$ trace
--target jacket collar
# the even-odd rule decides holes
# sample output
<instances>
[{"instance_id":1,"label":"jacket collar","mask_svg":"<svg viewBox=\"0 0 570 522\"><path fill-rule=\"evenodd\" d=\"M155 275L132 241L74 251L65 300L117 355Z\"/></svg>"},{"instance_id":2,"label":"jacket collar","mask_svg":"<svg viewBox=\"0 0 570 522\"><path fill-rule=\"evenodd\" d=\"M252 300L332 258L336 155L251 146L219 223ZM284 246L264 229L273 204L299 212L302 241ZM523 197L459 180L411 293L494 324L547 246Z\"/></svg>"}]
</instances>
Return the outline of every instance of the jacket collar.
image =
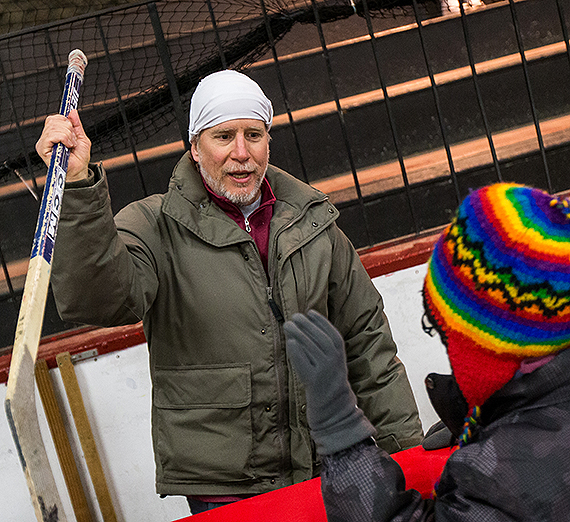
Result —
<instances>
[{"instance_id":1,"label":"jacket collar","mask_svg":"<svg viewBox=\"0 0 570 522\"><path fill-rule=\"evenodd\" d=\"M191 159L189 151L182 156L174 170L162 207L162 211L208 243L221 247L240 242L252 240L248 233L235 226L229 227L221 224L234 223L217 204L212 201ZM323 193L300 181L289 174L269 164L266 176L276 199L274 215L271 236L298 219L312 206L327 201L328 197ZM329 209L322 221L333 222L338 216L338 211L329 203Z\"/></svg>"}]
</instances>

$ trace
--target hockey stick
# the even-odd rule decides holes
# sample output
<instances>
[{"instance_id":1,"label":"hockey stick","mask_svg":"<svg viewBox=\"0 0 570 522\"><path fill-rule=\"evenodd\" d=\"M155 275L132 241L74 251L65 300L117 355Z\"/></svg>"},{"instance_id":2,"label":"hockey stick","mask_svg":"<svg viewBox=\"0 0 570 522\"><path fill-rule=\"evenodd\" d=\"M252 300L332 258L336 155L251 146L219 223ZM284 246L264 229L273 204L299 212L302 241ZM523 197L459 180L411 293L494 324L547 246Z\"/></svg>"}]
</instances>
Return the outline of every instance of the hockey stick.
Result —
<instances>
[{"instance_id":1,"label":"hockey stick","mask_svg":"<svg viewBox=\"0 0 570 522\"><path fill-rule=\"evenodd\" d=\"M29 489L36 517L41 522L60 522L66 519L42 438L35 401L34 366L38 351L51 271L52 254L57 231L69 156L69 150L60 143L54 146L44 188L22 299L13 348L5 404L6 414ZM87 60L83 52L77 49L69 54L65 85L59 114L67 116L71 110L77 108L79 93Z\"/></svg>"}]
</instances>

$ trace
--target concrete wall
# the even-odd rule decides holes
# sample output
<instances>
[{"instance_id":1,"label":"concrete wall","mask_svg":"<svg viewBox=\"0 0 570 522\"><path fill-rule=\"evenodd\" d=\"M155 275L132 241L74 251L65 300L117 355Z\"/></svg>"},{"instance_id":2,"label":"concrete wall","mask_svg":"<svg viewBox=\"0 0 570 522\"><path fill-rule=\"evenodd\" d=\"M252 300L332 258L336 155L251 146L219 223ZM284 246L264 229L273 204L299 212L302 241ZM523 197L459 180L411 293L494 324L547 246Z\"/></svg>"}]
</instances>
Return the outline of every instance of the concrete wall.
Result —
<instances>
[{"instance_id":1,"label":"concrete wall","mask_svg":"<svg viewBox=\"0 0 570 522\"><path fill-rule=\"evenodd\" d=\"M150 384L147 349L145 344L81 362L74 365L105 472L118 519L123 522L140 521L167 522L188 516L189 510L183 497L158 498L154 489L154 463L151 445L150 426ZM437 420L424 388L423 378L431 371L448 372L449 368L444 349L438 338L431 338L422 331L421 324L422 308L421 289L426 267L421 265L374 279L374 283L384 297L386 311L399 349L399 354L406 367L416 398L424 431ZM36 520L26 485L3 409L0 418L0 522L30 522ZM69 520L74 519L49 432L38 396L37 400L42 430L54 468ZM65 396L58 371L51 371L59 397ZM96 506L94 491L89 483L84 485L91 505ZM81 476L89 476L84 462L80 460ZM74 433L72 442L76 454L81 455ZM0 388L0 400L4 400L7 386L3 384ZM102 518L99 512L93 512L94 519L100 522ZM71 415L66 404L62 403L62 407ZM74 428L70 421L72 433Z\"/></svg>"}]
</instances>

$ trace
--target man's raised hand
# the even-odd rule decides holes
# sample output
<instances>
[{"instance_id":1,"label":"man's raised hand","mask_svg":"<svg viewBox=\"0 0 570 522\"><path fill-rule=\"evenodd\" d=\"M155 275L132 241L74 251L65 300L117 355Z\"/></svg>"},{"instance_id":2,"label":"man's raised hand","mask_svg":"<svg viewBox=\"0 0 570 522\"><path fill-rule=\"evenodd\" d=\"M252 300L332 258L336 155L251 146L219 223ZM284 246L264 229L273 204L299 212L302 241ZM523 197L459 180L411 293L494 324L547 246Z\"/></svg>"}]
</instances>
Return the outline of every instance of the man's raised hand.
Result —
<instances>
[{"instance_id":1,"label":"man's raised hand","mask_svg":"<svg viewBox=\"0 0 570 522\"><path fill-rule=\"evenodd\" d=\"M61 143L69 149L70 153L68 164L67 177L68 182L76 181L88 177L88 165L90 160L91 142L85 133L80 119L77 110L72 110L67 118L59 114L47 116L42 133L36 144L36 150L46 165L49 166L52 150L57 143Z\"/></svg>"}]
</instances>

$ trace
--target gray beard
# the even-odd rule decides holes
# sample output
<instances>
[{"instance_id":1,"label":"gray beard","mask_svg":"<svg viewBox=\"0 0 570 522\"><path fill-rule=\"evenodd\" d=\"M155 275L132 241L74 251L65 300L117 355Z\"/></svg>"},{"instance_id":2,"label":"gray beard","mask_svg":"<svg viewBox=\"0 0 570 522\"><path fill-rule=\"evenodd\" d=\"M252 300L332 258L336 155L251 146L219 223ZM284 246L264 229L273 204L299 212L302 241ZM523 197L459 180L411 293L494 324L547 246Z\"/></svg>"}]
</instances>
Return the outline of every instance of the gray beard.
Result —
<instances>
[{"instance_id":1,"label":"gray beard","mask_svg":"<svg viewBox=\"0 0 570 522\"><path fill-rule=\"evenodd\" d=\"M221 181L216 180L211 176L198 164L199 173L200 172L210 189L218 195L226 198L239 207L246 206L252 203L255 198L254 196L260 188L266 173L267 168L263 175L252 189L248 193L242 192L236 194L231 192L224 187Z\"/></svg>"}]
</instances>

